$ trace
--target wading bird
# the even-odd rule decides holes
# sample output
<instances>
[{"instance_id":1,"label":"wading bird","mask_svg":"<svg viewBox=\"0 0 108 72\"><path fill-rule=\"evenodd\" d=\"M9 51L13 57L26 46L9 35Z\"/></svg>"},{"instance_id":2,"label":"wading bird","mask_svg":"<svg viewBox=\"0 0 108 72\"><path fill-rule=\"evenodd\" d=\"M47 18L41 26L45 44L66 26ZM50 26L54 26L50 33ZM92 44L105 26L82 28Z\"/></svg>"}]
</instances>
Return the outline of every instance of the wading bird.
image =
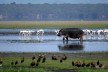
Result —
<instances>
[{"instance_id":1,"label":"wading bird","mask_svg":"<svg viewBox=\"0 0 108 72\"><path fill-rule=\"evenodd\" d=\"M32 58L32 60L35 60L35 54Z\"/></svg>"},{"instance_id":2,"label":"wading bird","mask_svg":"<svg viewBox=\"0 0 108 72\"><path fill-rule=\"evenodd\" d=\"M24 60L24 56L21 61L21 63L23 63L25 59Z\"/></svg>"},{"instance_id":3,"label":"wading bird","mask_svg":"<svg viewBox=\"0 0 108 72\"><path fill-rule=\"evenodd\" d=\"M39 66L39 62L38 61L35 65L36 67Z\"/></svg>"},{"instance_id":4,"label":"wading bird","mask_svg":"<svg viewBox=\"0 0 108 72\"><path fill-rule=\"evenodd\" d=\"M16 65L18 65L18 61L16 59L15 64Z\"/></svg>"},{"instance_id":5,"label":"wading bird","mask_svg":"<svg viewBox=\"0 0 108 72\"><path fill-rule=\"evenodd\" d=\"M14 61L12 59L11 63L12 67L14 65Z\"/></svg>"},{"instance_id":6,"label":"wading bird","mask_svg":"<svg viewBox=\"0 0 108 72\"><path fill-rule=\"evenodd\" d=\"M43 55L43 58L42 63L45 63L46 59L46 55Z\"/></svg>"},{"instance_id":7,"label":"wading bird","mask_svg":"<svg viewBox=\"0 0 108 72\"><path fill-rule=\"evenodd\" d=\"M35 66L35 61L33 61L33 63L32 61L30 65L33 67Z\"/></svg>"},{"instance_id":8,"label":"wading bird","mask_svg":"<svg viewBox=\"0 0 108 72\"><path fill-rule=\"evenodd\" d=\"M2 66L3 62L0 58L0 66Z\"/></svg>"}]
</instances>

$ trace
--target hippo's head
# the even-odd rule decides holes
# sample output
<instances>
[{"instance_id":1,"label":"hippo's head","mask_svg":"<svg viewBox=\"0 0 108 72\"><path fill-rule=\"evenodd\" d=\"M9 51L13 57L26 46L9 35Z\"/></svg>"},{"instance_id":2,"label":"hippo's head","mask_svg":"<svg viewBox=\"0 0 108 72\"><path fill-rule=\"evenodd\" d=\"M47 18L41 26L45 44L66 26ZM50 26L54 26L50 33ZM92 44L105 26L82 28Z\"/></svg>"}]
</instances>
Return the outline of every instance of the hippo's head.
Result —
<instances>
[{"instance_id":1,"label":"hippo's head","mask_svg":"<svg viewBox=\"0 0 108 72\"><path fill-rule=\"evenodd\" d=\"M57 36L61 36L62 35L62 31L60 29L57 35Z\"/></svg>"}]
</instances>

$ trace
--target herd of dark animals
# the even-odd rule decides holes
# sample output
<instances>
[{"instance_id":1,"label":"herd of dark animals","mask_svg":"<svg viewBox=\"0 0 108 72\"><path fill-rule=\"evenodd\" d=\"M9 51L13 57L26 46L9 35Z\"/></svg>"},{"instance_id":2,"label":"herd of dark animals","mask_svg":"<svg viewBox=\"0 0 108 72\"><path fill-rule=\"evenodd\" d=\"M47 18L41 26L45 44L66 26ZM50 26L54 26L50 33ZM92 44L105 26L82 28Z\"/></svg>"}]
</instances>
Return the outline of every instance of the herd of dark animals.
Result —
<instances>
[{"instance_id":1,"label":"herd of dark animals","mask_svg":"<svg viewBox=\"0 0 108 72\"><path fill-rule=\"evenodd\" d=\"M37 63L35 59L37 58L34 56L32 58L32 62L30 64L31 67L34 67L39 65L39 61L40 63L42 59L42 63L45 63L46 59L46 55L45 54L43 55L38 55L37 61ZM10 66L18 66L16 65L21 64L25 62L25 58L23 56L21 60L20 61L20 62L17 60L14 61L13 59L10 64L12 65ZM0 61L0 66L2 66L3 62L1 58Z\"/></svg>"},{"instance_id":2,"label":"herd of dark animals","mask_svg":"<svg viewBox=\"0 0 108 72\"><path fill-rule=\"evenodd\" d=\"M86 67L99 68L104 68L104 65L99 62L101 61L97 60L96 64L95 62L84 63L86 62L84 60L82 63L79 61L75 61L77 62L72 61L72 66L81 67Z\"/></svg>"},{"instance_id":3,"label":"herd of dark animals","mask_svg":"<svg viewBox=\"0 0 108 72\"><path fill-rule=\"evenodd\" d=\"M37 61L35 61L36 57L34 56L32 57L32 61L30 65L30 66L35 67L35 66L39 66L39 64L42 60L42 63L45 63L46 59L46 54L42 55L38 55Z\"/></svg>"},{"instance_id":4,"label":"herd of dark animals","mask_svg":"<svg viewBox=\"0 0 108 72\"><path fill-rule=\"evenodd\" d=\"M52 60L60 60L60 63L62 63L64 59L65 61L67 58L67 57L64 53L63 57L54 55L52 56Z\"/></svg>"},{"instance_id":5,"label":"herd of dark animals","mask_svg":"<svg viewBox=\"0 0 108 72\"><path fill-rule=\"evenodd\" d=\"M81 67L85 67L98 68L104 68L104 64L100 63L100 62L98 59L97 62L90 62L86 63L85 61L81 62L80 60L78 61L72 61L71 65L74 67L79 67L77 68ZM37 58L34 54L31 59L32 59L32 62L30 64L31 67L38 67L40 63L41 61L41 63L45 63L46 61L46 54L42 55L38 55L38 56ZM55 55L52 56L51 60L58 61L58 59L60 63L61 63L66 60L67 60L68 57L64 54L63 56L59 56ZM21 58L20 63L18 60L14 61L12 60L10 64L12 65L10 66L18 66L16 65L21 64L25 62L25 58L23 56L22 59ZM3 62L1 58L0 61L0 66L2 66Z\"/></svg>"}]
</instances>

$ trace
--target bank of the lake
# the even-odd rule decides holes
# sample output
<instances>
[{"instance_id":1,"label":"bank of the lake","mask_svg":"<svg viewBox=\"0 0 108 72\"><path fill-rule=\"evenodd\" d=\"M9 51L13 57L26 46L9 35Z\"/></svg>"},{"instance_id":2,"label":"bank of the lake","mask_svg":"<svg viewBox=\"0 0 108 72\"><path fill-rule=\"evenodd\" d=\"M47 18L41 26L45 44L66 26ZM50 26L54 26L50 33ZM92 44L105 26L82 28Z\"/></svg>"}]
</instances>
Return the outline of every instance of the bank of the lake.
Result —
<instances>
[{"instance_id":1,"label":"bank of the lake","mask_svg":"<svg viewBox=\"0 0 108 72\"><path fill-rule=\"evenodd\" d=\"M42 28L71 28L69 27L76 28L74 27L79 28L108 28L108 21L0 21L0 29L27 29Z\"/></svg>"},{"instance_id":2,"label":"bank of the lake","mask_svg":"<svg viewBox=\"0 0 108 72\"><path fill-rule=\"evenodd\" d=\"M12 53L13 52L9 53L3 52L4 53L0 53L0 57L3 62L3 66L0 67L0 71L5 72L16 72L14 71L18 72L16 71L21 72L107 72L108 70L108 52L100 52L86 53L14 53L16 52ZM79 61L82 63L84 60L86 64L87 63L92 62L96 63L99 59L100 63L104 65L104 68L100 68L96 69L98 68L86 67L78 67L72 66L72 61L76 62ZM38 56L39 55L43 55L46 54L46 61L45 63L39 62L39 66L37 67L31 67L30 64L32 61L32 57L34 56L37 58L33 61L37 62ZM65 61L64 59L62 63L61 64L59 59L55 61L51 59L53 58L50 58L54 55L56 56L63 57L64 54L68 57L67 58ZM12 67L11 62L12 60L15 61L16 61L17 59L18 63L17 65L13 65ZM20 62L22 59L23 56L25 59L24 63L21 64Z\"/></svg>"}]
</instances>

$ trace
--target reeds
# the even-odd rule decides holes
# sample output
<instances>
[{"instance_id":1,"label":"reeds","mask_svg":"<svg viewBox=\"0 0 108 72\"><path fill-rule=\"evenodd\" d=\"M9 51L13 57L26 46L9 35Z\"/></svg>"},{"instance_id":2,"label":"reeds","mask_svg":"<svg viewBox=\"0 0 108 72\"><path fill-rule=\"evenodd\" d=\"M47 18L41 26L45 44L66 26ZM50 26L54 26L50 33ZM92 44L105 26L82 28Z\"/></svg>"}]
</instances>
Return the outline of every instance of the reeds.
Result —
<instances>
[{"instance_id":1,"label":"reeds","mask_svg":"<svg viewBox=\"0 0 108 72\"><path fill-rule=\"evenodd\" d=\"M39 28L71 28L69 27L76 28L108 28L108 21L1 21L0 24L0 29L30 29L34 28L32 29Z\"/></svg>"}]
</instances>

